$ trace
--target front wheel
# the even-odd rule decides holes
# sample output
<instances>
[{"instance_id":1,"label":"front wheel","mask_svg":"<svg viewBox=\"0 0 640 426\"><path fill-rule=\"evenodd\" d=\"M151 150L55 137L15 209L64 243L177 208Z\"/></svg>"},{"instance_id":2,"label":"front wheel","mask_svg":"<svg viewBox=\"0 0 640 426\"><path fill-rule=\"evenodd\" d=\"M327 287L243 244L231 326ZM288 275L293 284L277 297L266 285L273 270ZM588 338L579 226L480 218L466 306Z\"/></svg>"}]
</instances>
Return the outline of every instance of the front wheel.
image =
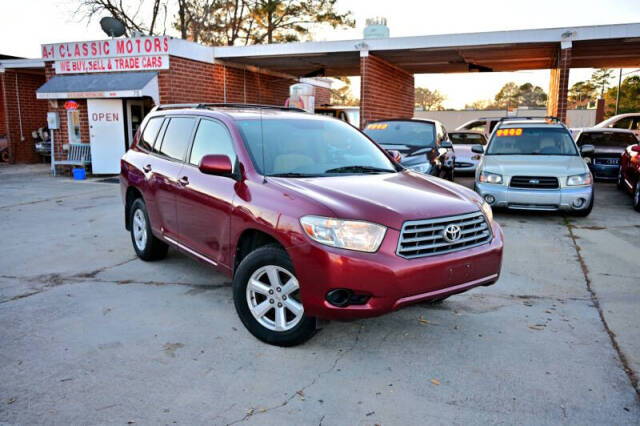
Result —
<instances>
[{"instance_id":1,"label":"front wheel","mask_svg":"<svg viewBox=\"0 0 640 426\"><path fill-rule=\"evenodd\" d=\"M233 280L233 294L236 310L245 327L257 338L267 343L279 346L292 346L303 343L314 335L316 331L316 319L305 314L300 295L300 285L295 275L293 264L285 251L278 246L268 245L257 249L245 257L239 265Z\"/></svg>"}]
</instances>

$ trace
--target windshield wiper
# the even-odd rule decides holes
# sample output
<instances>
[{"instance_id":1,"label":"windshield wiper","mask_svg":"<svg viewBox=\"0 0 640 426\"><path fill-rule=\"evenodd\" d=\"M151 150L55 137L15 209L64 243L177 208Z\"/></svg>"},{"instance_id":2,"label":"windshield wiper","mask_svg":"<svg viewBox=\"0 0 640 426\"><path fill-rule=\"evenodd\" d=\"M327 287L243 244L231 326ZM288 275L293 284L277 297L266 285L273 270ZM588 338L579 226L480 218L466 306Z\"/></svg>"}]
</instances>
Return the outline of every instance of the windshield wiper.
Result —
<instances>
[{"instance_id":1,"label":"windshield wiper","mask_svg":"<svg viewBox=\"0 0 640 426\"><path fill-rule=\"evenodd\" d=\"M331 169L325 171L325 173L392 173L396 170L375 167L369 166L356 165L347 166L339 167Z\"/></svg>"},{"instance_id":2,"label":"windshield wiper","mask_svg":"<svg viewBox=\"0 0 640 426\"><path fill-rule=\"evenodd\" d=\"M272 177L316 177L320 175L315 174L302 173L292 172L287 172L285 173L279 173L267 175L267 176Z\"/></svg>"}]
</instances>

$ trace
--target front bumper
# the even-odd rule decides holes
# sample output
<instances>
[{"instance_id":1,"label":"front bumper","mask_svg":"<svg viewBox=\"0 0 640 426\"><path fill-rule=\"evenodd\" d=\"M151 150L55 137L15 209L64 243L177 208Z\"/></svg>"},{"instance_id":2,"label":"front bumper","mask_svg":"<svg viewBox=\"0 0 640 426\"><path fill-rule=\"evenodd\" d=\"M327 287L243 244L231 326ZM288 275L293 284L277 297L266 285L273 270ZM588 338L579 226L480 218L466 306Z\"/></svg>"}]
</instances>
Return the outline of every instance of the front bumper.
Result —
<instances>
[{"instance_id":1,"label":"front bumper","mask_svg":"<svg viewBox=\"0 0 640 426\"><path fill-rule=\"evenodd\" d=\"M593 186L566 187L557 189L537 189L513 188L503 185L480 183L476 181L475 186L476 192L486 199L489 194L496 200L489 204L493 207L530 210L567 211L578 211L587 209L593 196ZM579 208L575 207L574 203L577 200L582 200Z\"/></svg>"},{"instance_id":2,"label":"front bumper","mask_svg":"<svg viewBox=\"0 0 640 426\"><path fill-rule=\"evenodd\" d=\"M335 249L311 242L287 249L293 262L300 285L301 298L307 314L326 319L350 319L377 316L409 304L425 300L441 298L451 294L460 293L481 285L487 286L496 282L499 278L502 260L503 236L501 228L495 221L492 228L493 238L488 244L448 254L411 259L400 258L396 253L400 231L389 229L379 250L375 254ZM344 287L358 294L371 296L365 304L336 307L326 301L327 291Z\"/></svg>"}]
</instances>

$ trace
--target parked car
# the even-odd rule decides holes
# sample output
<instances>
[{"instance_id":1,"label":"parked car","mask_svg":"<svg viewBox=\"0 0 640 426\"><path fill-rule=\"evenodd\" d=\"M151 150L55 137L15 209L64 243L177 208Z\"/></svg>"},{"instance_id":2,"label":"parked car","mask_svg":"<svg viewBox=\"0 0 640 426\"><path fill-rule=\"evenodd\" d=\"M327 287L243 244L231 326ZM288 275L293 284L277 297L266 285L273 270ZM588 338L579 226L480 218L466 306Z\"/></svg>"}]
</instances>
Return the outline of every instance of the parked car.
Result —
<instances>
[{"instance_id":1,"label":"parked car","mask_svg":"<svg viewBox=\"0 0 640 426\"><path fill-rule=\"evenodd\" d=\"M613 128L630 130L634 132L638 138L640 135L640 112L636 113L630 113L620 114L612 117L597 124L595 127L600 128Z\"/></svg>"},{"instance_id":2,"label":"parked car","mask_svg":"<svg viewBox=\"0 0 640 426\"><path fill-rule=\"evenodd\" d=\"M233 298L238 315L251 334L270 344L286 346L302 343L316 332L316 318L345 319L376 316L418 301L441 299L477 286L494 284L500 275L503 241L502 229L493 220L491 208L476 193L461 186L404 169L392 161L389 154L352 126L338 120L307 113L264 107L207 105L158 107L145 118L129 150L122 158L120 176L126 227L130 232L134 250L142 260L162 259L171 245L233 278Z\"/></svg>"},{"instance_id":3,"label":"parked car","mask_svg":"<svg viewBox=\"0 0 640 426\"><path fill-rule=\"evenodd\" d=\"M476 171L475 189L491 206L531 210L562 210L585 216L591 212L594 200L592 175L583 158L567 127L561 122L536 118L526 119L519 118L502 121L493 133L485 152L481 145L475 145L472 152L485 153ZM594 151L593 145L582 145L582 154L592 155Z\"/></svg>"},{"instance_id":4,"label":"parked car","mask_svg":"<svg viewBox=\"0 0 640 426\"><path fill-rule=\"evenodd\" d=\"M636 144L627 147L621 158L621 164L617 183L619 188L629 191L633 196L633 206L635 210L640 212L640 144Z\"/></svg>"},{"instance_id":5,"label":"parked car","mask_svg":"<svg viewBox=\"0 0 640 426\"><path fill-rule=\"evenodd\" d=\"M460 126L455 130L464 131L469 131L481 133L488 139L495 127L500 121L503 117L483 117L474 120L468 121Z\"/></svg>"},{"instance_id":6,"label":"parked car","mask_svg":"<svg viewBox=\"0 0 640 426\"><path fill-rule=\"evenodd\" d=\"M395 155L402 165L417 172L447 179L453 181L454 177L454 167L455 155L452 143L448 140L446 130L440 122L433 120L415 119L394 119L374 121L368 124L364 129L364 133L387 150L401 153L399 156Z\"/></svg>"},{"instance_id":7,"label":"parked car","mask_svg":"<svg viewBox=\"0 0 640 426\"><path fill-rule=\"evenodd\" d=\"M357 128L360 128L360 110L358 106L345 106L323 105L319 106L321 107L316 107L314 111L317 114L324 115L337 118L348 123Z\"/></svg>"},{"instance_id":8,"label":"parked car","mask_svg":"<svg viewBox=\"0 0 640 426\"><path fill-rule=\"evenodd\" d=\"M594 153L586 158L589 167L595 179L610 180L615 180L619 177L620 162L621 156L625 151L625 147L639 143L632 131L613 128L590 128L581 130L576 139L577 144L579 148L585 145L593 145L595 149Z\"/></svg>"},{"instance_id":9,"label":"parked car","mask_svg":"<svg viewBox=\"0 0 640 426\"><path fill-rule=\"evenodd\" d=\"M464 173L475 172L481 158L482 158L482 154L472 152L472 146L480 144L480 145L485 146L487 142L484 134L470 131L455 131L448 134L449 139L454 146L455 152L455 162L454 164L455 172L460 172Z\"/></svg>"}]
</instances>

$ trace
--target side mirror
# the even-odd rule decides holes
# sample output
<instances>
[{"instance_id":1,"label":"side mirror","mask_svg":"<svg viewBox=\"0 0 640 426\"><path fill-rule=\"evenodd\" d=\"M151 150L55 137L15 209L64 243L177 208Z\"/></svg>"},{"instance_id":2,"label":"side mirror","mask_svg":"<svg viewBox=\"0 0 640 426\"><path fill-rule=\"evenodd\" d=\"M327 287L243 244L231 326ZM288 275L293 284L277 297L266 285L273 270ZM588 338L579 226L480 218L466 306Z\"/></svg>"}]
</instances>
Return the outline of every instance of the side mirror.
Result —
<instances>
[{"instance_id":1,"label":"side mirror","mask_svg":"<svg viewBox=\"0 0 640 426\"><path fill-rule=\"evenodd\" d=\"M634 145L631 147L631 151L638 153L640 153L640 144L636 145Z\"/></svg>"},{"instance_id":2,"label":"side mirror","mask_svg":"<svg viewBox=\"0 0 640 426\"><path fill-rule=\"evenodd\" d=\"M584 156L587 155L593 155L595 151L595 147L594 146L589 144L586 144L582 146L580 150L582 155Z\"/></svg>"},{"instance_id":3,"label":"side mirror","mask_svg":"<svg viewBox=\"0 0 640 426\"><path fill-rule=\"evenodd\" d=\"M447 149L452 149L453 147L453 145L451 141L450 140L446 140L441 142L441 147Z\"/></svg>"},{"instance_id":4,"label":"side mirror","mask_svg":"<svg viewBox=\"0 0 640 426\"><path fill-rule=\"evenodd\" d=\"M484 149L482 145L478 144L474 145L472 145L471 150L474 153L482 154L484 153Z\"/></svg>"},{"instance_id":5,"label":"side mirror","mask_svg":"<svg viewBox=\"0 0 640 426\"><path fill-rule=\"evenodd\" d=\"M204 174L224 176L231 176L233 169L230 158L226 155L205 155L201 160L199 166L199 170Z\"/></svg>"},{"instance_id":6,"label":"side mirror","mask_svg":"<svg viewBox=\"0 0 640 426\"><path fill-rule=\"evenodd\" d=\"M394 161L395 161L398 163L400 163L402 159L402 156L400 152L396 150L388 150L389 155L390 154Z\"/></svg>"}]
</instances>

